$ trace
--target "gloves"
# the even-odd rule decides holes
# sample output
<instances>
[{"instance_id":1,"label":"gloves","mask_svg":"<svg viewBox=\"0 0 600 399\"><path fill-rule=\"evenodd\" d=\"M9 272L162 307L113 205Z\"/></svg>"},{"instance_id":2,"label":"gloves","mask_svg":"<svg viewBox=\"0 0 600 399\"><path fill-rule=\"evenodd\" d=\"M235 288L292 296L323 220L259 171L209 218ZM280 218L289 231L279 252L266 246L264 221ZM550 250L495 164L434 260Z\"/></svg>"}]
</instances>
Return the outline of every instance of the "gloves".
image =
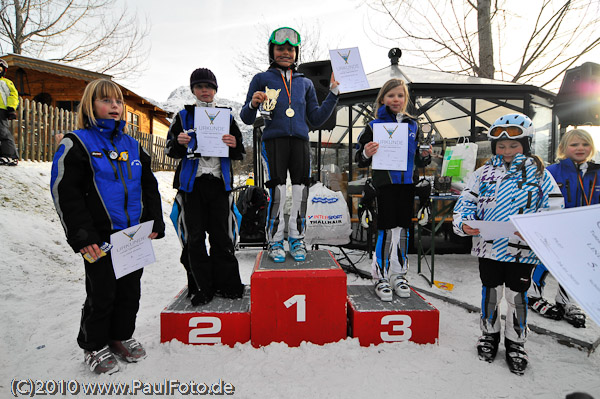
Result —
<instances>
[{"instance_id":1,"label":"gloves","mask_svg":"<svg viewBox=\"0 0 600 399\"><path fill-rule=\"evenodd\" d=\"M7 107L7 119L9 120L13 120L17 119L17 115L15 109L11 107Z\"/></svg>"},{"instance_id":2,"label":"gloves","mask_svg":"<svg viewBox=\"0 0 600 399\"><path fill-rule=\"evenodd\" d=\"M430 212L429 208L427 207L421 207L417 214L418 224L422 226L425 226L429 222Z\"/></svg>"}]
</instances>

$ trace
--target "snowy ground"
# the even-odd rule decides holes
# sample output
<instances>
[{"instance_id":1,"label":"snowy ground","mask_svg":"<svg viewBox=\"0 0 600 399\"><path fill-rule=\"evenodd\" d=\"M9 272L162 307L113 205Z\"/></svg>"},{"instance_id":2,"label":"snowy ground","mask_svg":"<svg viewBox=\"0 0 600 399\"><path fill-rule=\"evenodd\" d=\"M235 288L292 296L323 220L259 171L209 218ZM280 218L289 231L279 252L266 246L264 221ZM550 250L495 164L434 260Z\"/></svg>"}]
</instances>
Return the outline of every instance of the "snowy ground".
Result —
<instances>
[{"instance_id":1,"label":"snowy ground","mask_svg":"<svg viewBox=\"0 0 600 399\"><path fill-rule=\"evenodd\" d=\"M256 350L248 343L235 346L189 346L176 342L160 344L159 314L185 284L184 271L178 260L180 248L169 221L166 239L154 241L157 263L146 267L142 281L142 297L135 336L146 346L149 358L138 364L121 364L121 371L111 376L95 376L84 366L82 353L75 341L85 291L82 261L66 244L62 228L54 210L48 188L50 163L23 162L16 168L0 167L0 320L0 398L10 397L14 379L51 380L74 380L81 382L159 383L168 380L211 384L221 379L235 386L235 397L245 398L471 398L564 398L569 392L584 391L600 399L600 349L590 355L585 351L563 345L550 336L531 333L527 346L531 367L520 377L510 373L505 365L503 348L494 363L488 364L477 360L474 344L479 334L478 315L439 299L425 296L440 312L439 345L419 345L408 342L362 347L352 338L324 346L305 344L292 349L283 344L273 344ZM480 291L475 259L468 255L443 255L436 258L436 279L455 284L454 290L449 293L427 285L424 279L416 274L416 258L412 257L411 281L413 285L478 306ZM600 328L588 320L589 328L576 330L565 322L546 321L532 314L530 322L588 342L595 342L600 336ZM171 187L172 173L162 172L156 174L160 182L166 221L174 193ZM246 249L238 252L243 282L248 284L257 250ZM348 274L348 283L365 284L370 282ZM550 282L549 293L555 293L556 282ZM368 260L364 259L360 266L368 270Z\"/></svg>"}]
</instances>

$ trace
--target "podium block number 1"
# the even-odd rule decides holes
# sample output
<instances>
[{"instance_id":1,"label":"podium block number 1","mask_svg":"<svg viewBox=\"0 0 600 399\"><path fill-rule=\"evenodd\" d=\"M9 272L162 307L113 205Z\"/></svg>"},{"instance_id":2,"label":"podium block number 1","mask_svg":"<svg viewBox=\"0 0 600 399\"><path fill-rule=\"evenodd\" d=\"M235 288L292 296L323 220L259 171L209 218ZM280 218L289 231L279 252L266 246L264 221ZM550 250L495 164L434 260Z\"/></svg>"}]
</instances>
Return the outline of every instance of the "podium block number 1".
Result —
<instances>
[{"instance_id":1,"label":"podium block number 1","mask_svg":"<svg viewBox=\"0 0 600 399\"><path fill-rule=\"evenodd\" d=\"M296 314L296 322L306 322L306 295L302 294L298 295L294 295L284 302L285 308L289 308L295 304L297 305Z\"/></svg>"}]
</instances>

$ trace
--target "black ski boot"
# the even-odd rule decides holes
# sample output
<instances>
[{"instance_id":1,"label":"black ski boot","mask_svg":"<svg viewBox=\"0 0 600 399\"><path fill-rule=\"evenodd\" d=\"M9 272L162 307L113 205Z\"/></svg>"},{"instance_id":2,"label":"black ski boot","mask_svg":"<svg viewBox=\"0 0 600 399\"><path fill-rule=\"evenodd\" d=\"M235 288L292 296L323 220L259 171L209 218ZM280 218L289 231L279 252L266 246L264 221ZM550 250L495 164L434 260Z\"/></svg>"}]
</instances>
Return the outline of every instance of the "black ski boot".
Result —
<instances>
[{"instance_id":1,"label":"black ski boot","mask_svg":"<svg viewBox=\"0 0 600 399\"><path fill-rule=\"evenodd\" d=\"M506 358L507 363L510 371L518 375L523 375L527 367L528 363L528 358L527 353L524 348L524 343L517 343L505 338Z\"/></svg>"},{"instance_id":2,"label":"black ski boot","mask_svg":"<svg viewBox=\"0 0 600 399\"><path fill-rule=\"evenodd\" d=\"M558 304L553 305L543 298L529 298L528 300L530 308L534 311L538 313L547 318L555 320L562 320L564 313L564 309Z\"/></svg>"},{"instance_id":3,"label":"black ski boot","mask_svg":"<svg viewBox=\"0 0 600 399\"><path fill-rule=\"evenodd\" d=\"M562 310L564 314L564 319L573 326L577 328L585 328L586 316L583 312L578 306L571 304L564 305L557 303L557 304Z\"/></svg>"},{"instance_id":4,"label":"black ski boot","mask_svg":"<svg viewBox=\"0 0 600 399\"><path fill-rule=\"evenodd\" d=\"M500 333L485 334L479 337L477 344L477 349L478 355L480 360L489 362L493 362L497 353L500 340Z\"/></svg>"}]
</instances>

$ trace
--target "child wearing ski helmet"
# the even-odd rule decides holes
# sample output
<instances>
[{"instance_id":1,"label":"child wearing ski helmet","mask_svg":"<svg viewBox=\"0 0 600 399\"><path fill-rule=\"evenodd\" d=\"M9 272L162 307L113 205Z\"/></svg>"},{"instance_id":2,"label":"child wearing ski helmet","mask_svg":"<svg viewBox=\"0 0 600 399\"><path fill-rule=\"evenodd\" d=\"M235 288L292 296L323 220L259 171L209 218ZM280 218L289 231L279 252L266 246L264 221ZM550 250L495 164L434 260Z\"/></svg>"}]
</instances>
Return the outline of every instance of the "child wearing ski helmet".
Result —
<instances>
[{"instance_id":1,"label":"child wearing ski helmet","mask_svg":"<svg viewBox=\"0 0 600 399\"><path fill-rule=\"evenodd\" d=\"M146 352L140 343L133 337L141 292L142 268L116 279L110 254L100 250L104 243L109 243L111 234L147 221L153 220L151 239L164 237L164 225L158 184L151 169L151 158L137 140L124 133L125 122L123 118L124 106L123 95L118 85L109 80L99 79L89 83L85 89L78 109L77 130L65 134L58 147L53 160L50 187L55 206L64 228L68 243L74 251L84 256L86 297L83 307L77 341L84 352L84 359L91 371L97 374L112 374L120 369L114 355L128 362L136 362L146 357Z\"/></svg>"},{"instance_id":2,"label":"child wearing ski helmet","mask_svg":"<svg viewBox=\"0 0 600 399\"><path fill-rule=\"evenodd\" d=\"M255 75L250 84L245 103L240 113L241 120L250 125L254 123L258 107L268 100L269 105L276 101L270 119L266 119L262 139L261 155L266 166L267 180L266 185L270 192L270 197L267 220L268 256L275 262L284 262L286 256L284 246L284 231L285 227L284 208L286 193L286 179L289 170L292 187L292 204L288 224L288 240L290 253L296 261L304 261L306 256L306 248L304 243L306 206L311 168L310 163L309 127L307 121L314 126L319 126L326 122L334 110L337 103L338 83L331 78L331 91L320 107L313 83L296 69L299 56L301 39L299 33L287 26L274 30L269 39L268 45L270 68L266 71Z\"/></svg>"},{"instance_id":3,"label":"child wearing ski helmet","mask_svg":"<svg viewBox=\"0 0 600 399\"><path fill-rule=\"evenodd\" d=\"M596 151L592 137L588 132L582 129L575 129L568 132L562 137L557 150L557 156L558 162L547 167L548 171L553 175L563 195L566 208L592 205L600 203L600 165L591 161ZM531 289L529 291L529 305L531 309L550 319L559 320L563 318L575 327L585 327L586 316L560 284L553 305L543 298L543 291L548 271L544 264L538 264L533 273Z\"/></svg>"},{"instance_id":4,"label":"child wearing ski helmet","mask_svg":"<svg viewBox=\"0 0 600 399\"><path fill-rule=\"evenodd\" d=\"M373 140L374 124L393 123L407 124L408 136L407 170L373 170L372 175L373 184L377 190L377 242L372 265L372 275L375 286L375 292L382 301L392 301L394 293L403 298L410 297L410 289L406 276L408 269L407 249L409 237L408 232L412 222L415 192L413 177L414 168L427 166L431 160L431 150L419 150L418 125L416 120L405 112L409 102L409 94L407 86L402 79L391 79L382 86L377 97L374 109L376 119L368 123L358 139L358 148L355 157L359 167L368 167L379 148L379 144Z\"/></svg>"},{"instance_id":5,"label":"child wearing ski helmet","mask_svg":"<svg viewBox=\"0 0 600 399\"><path fill-rule=\"evenodd\" d=\"M4 60L0 59L0 165L13 166L17 166L19 157L17 153L13 135L9 128L8 120L13 120L17 118L16 109L19 103L19 94L12 81L5 77L8 67L8 63Z\"/></svg>"},{"instance_id":6,"label":"child wearing ski helmet","mask_svg":"<svg viewBox=\"0 0 600 399\"><path fill-rule=\"evenodd\" d=\"M233 186L233 177L232 160L241 160L245 152L239 127L230 114L229 131L220 138L228 147L228 156L221 157L207 156L187 150L193 149L197 142L195 127L195 107L219 109L214 98L218 88L217 81L213 72L206 68L198 68L190 75L190 88L196 99L194 104L186 105L176 115L169 129L166 147L168 156L181 160L176 171L173 186L179 190L178 195L182 202L181 238L183 245L181 260L187 272L188 280L188 293L194 306L210 302L215 295L230 298L239 298L243 296L244 289L239 272L239 265L234 253L235 238L234 229L237 225L234 214L232 190ZM210 248L206 244L207 234Z\"/></svg>"},{"instance_id":7,"label":"child wearing ski helmet","mask_svg":"<svg viewBox=\"0 0 600 399\"><path fill-rule=\"evenodd\" d=\"M508 222L510 215L532 213L563 208L563 201L559 188L549 172L545 170L540 158L531 154L534 126L527 116L519 114L510 114L497 119L489 128L488 137L491 142L492 158L475 171L454 207L453 226L455 233L461 236L474 236L471 254L479 258L479 268L482 285L482 305L480 323L482 334L477 343L479 358L489 362L494 361L500 341L501 317L498 312L501 299L505 296L507 304L504 341L508 366L513 373L523 374L527 366L528 358L524 346L527 336L527 293L531 280L531 271L540 261L519 234L487 241L479 235L479 230L468 225L470 220Z\"/></svg>"}]
</instances>

